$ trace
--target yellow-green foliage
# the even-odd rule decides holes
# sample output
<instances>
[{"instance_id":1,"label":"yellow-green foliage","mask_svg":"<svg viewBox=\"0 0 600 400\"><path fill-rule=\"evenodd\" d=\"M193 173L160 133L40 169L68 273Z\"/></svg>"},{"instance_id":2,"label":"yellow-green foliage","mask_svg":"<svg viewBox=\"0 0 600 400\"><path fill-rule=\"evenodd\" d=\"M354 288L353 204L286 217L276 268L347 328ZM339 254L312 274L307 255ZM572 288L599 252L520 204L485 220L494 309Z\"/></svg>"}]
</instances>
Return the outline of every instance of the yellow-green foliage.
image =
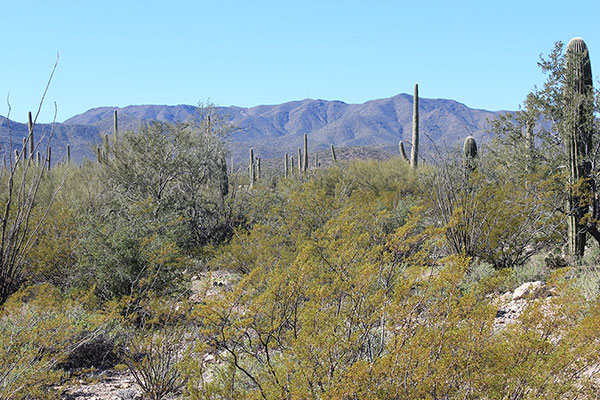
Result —
<instances>
[{"instance_id":1,"label":"yellow-green foliage","mask_svg":"<svg viewBox=\"0 0 600 400\"><path fill-rule=\"evenodd\" d=\"M56 368L58 364L66 359L70 352L94 336L103 322L103 317L96 316L85 309L85 297L74 300L63 300L58 290L49 285L42 285L22 290L13 295L0 309L0 400L56 398L52 386L61 384L62 372Z\"/></svg>"},{"instance_id":2,"label":"yellow-green foliage","mask_svg":"<svg viewBox=\"0 0 600 400\"><path fill-rule=\"evenodd\" d=\"M496 290L508 276L502 272L465 287L470 259L462 255L445 255L447 226L428 226L429 209L417 206L397 220L398 204L407 201L415 187L376 176L391 164L357 163L352 175L364 168L371 172L351 181L349 172L334 168L303 183L290 184L286 200L246 234L241 233L216 256L215 265L248 272L232 290L206 299L195 310L196 321L203 326L202 341L217 354L220 363L213 369L211 384L187 385L189 398L305 399L320 398L343 399L432 399L455 398L475 399L576 398L596 398L599 393L582 371L598 362L600 309L586 302L559 274L547 283L554 295L531 302L520 321L498 333L494 328ZM205 382L209 374L200 360L195 367L195 382Z\"/></svg>"},{"instance_id":3,"label":"yellow-green foliage","mask_svg":"<svg viewBox=\"0 0 600 400\"><path fill-rule=\"evenodd\" d=\"M485 260L498 268L520 266L532 256L549 245L560 244L560 229L562 216L557 211L557 206L560 202L559 176L555 174L539 173L532 173L525 179L522 175L516 176L509 171L494 164L481 163L475 172L467 174L462 166L449 162L422 176L422 196L431 216L430 224L445 227L445 236L452 251Z\"/></svg>"}]
</instances>

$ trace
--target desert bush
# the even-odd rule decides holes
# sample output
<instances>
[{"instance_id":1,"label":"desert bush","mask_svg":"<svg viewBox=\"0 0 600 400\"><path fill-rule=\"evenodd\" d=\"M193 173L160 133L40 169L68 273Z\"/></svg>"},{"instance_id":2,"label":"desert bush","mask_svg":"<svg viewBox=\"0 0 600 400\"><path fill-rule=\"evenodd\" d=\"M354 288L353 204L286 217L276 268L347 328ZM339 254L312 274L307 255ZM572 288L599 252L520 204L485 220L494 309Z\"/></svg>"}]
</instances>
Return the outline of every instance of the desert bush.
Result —
<instances>
[{"instance_id":1,"label":"desert bush","mask_svg":"<svg viewBox=\"0 0 600 400\"><path fill-rule=\"evenodd\" d=\"M519 322L499 334L493 323L498 309L494 296L513 288L514 274L527 272L519 268L496 268L482 256L474 262L463 253L447 255L447 230L458 225L433 223L432 210L425 204L411 209L395 220L399 200L407 208L419 182L406 186L375 176L391 164L360 163L369 173L357 180L349 173L353 167L316 172L309 179L284 181L278 189L285 194L286 201L276 206L247 232L239 232L230 243L217 250L213 266L245 272L238 285L197 305L194 315L197 323L203 327L203 339L217 358L211 385L191 385L186 389L191 398L346 398L418 399L425 398L569 398L585 392L589 399L597 395L592 381L578 375L583 367L594 365L600 332L595 324L600 314L564 277L563 270L543 273L552 295L533 301ZM514 218L494 209L511 199L501 192L506 189L482 186L476 189L490 195L491 206L479 200L478 207L496 218ZM495 230L509 230L508 234L525 241L515 229L522 225L490 219L485 243L494 243ZM199 360L195 369L200 376L207 371ZM526 226L527 216L519 213L516 221ZM389 185L376 182L392 182L389 190L375 190ZM430 171L423 170L424 179Z\"/></svg>"},{"instance_id":2,"label":"desert bush","mask_svg":"<svg viewBox=\"0 0 600 400\"><path fill-rule=\"evenodd\" d=\"M0 400L56 398L51 386L60 385L63 374L56 366L65 361L71 352L96 337L102 330L107 317L88 311L84 302L85 296L75 300L63 300L58 290L47 284L23 289L10 297L0 310Z\"/></svg>"},{"instance_id":3,"label":"desert bush","mask_svg":"<svg viewBox=\"0 0 600 400\"><path fill-rule=\"evenodd\" d=\"M152 217L155 212L151 204L143 203L129 204L128 214L109 214L92 225L83 226L81 231L79 260L76 269L72 273L78 287L94 287L96 295L102 300L107 301L125 296L135 298L150 290L159 295L164 295L184 289L183 273L190 264L190 260L176 244L174 238L175 222L156 221Z\"/></svg>"},{"instance_id":4,"label":"desert bush","mask_svg":"<svg viewBox=\"0 0 600 400\"><path fill-rule=\"evenodd\" d=\"M452 252L482 259L498 268L503 268L523 265L531 256L552 245L560 238L560 217L556 210L556 180L554 176L547 177L532 181L527 182L514 177L507 171L500 173L494 164L479 162L476 171L468 173L457 157L443 162L429 173L421 175L422 193L430 212L430 223L444 228L448 245Z\"/></svg>"},{"instance_id":5,"label":"desert bush","mask_svg":"<svg viewBox=\"0 0 600 400\"><path fill-rule=\"evenodd\" d=\"M592 381L578 375L584 367L597 363L599 309L584 300L559 273L547 279L554 295L531 303L519 322L498 334L493 324L497 309L492 295L510 274L493 271L465 288L470 261L465 256L435 257L444 235L443 229L421 229L417 209L396 232L387 235L379 223L386 216L362 203L344 207L322 227L297 244L285 258L274 258L266 251L272 238L265 234L249 233L257 241L249 256L255 267L232 291L197 306L196 316L206 328L211 347L222 351L220 373L230 373L213 397L256 398L348 398L416 399L427 398L571 398L584 392L589 399L597 395Z\"/></svg>"},{"instance_id":6,"label":"desert bush","mask_svg":"<svg viewBox=\"0 0 600 400\"><path fill-rule=\"evenodd\" d=\"M189 356L192 345L189 332L190 328L188 318L189 307L182 303L177 304L170 300L164 300L149 296L136 312L129 316L135 321L122 334L120 352L123 361L144 393L145 397L152 400L161 400L166 396L175 394L181 391L186 383L186 379L182 373L182 365L185 359Z\"/></svg>"},{"instance_id":7,"label":"desert bush","mask_svg":"<svg viewBox=\"0 0 600 400\"><path fill-rule=\"evenodd\" d=\"M169 124L155 122L140 128L139 132L125 132L117 144L105 150L106 156L101 163L107 185L112 191L117 205L121 207L131 203L149 201L154 210L155 219L178 221L178 244L186 248L201 246L210 242L220 242L228 235L227 226L222 220L222 214L225 198L228 193L228 176L225 158L224 132L215 129L214 117L204 121L199 125L191 123Z\"/></svg>"}]
</instances>

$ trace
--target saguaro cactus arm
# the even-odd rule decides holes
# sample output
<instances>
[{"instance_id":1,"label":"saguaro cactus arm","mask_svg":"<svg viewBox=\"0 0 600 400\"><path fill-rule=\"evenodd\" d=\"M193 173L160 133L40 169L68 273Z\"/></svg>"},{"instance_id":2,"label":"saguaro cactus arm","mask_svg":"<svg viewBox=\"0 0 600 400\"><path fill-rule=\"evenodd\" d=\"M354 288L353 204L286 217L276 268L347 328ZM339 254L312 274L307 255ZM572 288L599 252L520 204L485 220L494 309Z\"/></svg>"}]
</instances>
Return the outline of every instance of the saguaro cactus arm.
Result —
<instances>
[{"instance_id":1,"label":"saguaro cactus arm","mask_svg":"<svg viewBox=\"0 0 600 400\"><path fill-rule=\"evenodd\" d=\"M410 161L407 156L405 150L402 140L401 142L400 140L399 145L399 149L401 156L406 162L410 162Z\"/></svg>"}]
</instances>

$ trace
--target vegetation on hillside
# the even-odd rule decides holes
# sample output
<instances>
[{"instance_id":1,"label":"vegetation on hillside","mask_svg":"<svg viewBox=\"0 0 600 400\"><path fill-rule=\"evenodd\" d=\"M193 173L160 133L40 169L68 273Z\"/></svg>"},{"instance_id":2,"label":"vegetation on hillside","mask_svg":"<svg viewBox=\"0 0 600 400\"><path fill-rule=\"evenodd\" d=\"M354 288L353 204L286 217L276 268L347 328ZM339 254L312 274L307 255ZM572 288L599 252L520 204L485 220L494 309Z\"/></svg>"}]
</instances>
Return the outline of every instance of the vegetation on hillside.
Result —
<instances>
[{"instance_id":1,"label":"vegetation on hillside","mask_svg":"<svg viewBox=\"0 0 600 400\"><path fill-rule=\"evenodd\" d=\"M590 146L597 146L596 124L585 117L598 109L592 90L573 95L561 87L572 80L561 44L541 64L550 73L547 85L527 98L525 109L494 122L495 141L484 147L467 138L464 150L440 155L434 164L413 167L402 157L386 160L338 161L324 168L306 168L283 178L283 169L262 169L259 180L247 173L231 174L227 167L226 137L231 128L208 108L201 109L197 121L184 124L155 123L108 139L97 149L98 161L75 165L65 162L50 170L23 158L0 175L3 230L0 270L0 399L52 398L89 369L128 368L146 398L158 400L174 395L194 399L462 399L597 398L599 394L600 322L598 245L584 240L583 255L575 236L593 235L597 223L596 162L589 148L564 153L560 148L566 140L577 141L579 131L591 135ZM542 280L542 289L529 295L517 320L500 328L496 320L503 295L529 280ZM576 97L575 116L559 108L572 104ZM224 283L212 277L220 273L231 277ZM572 179L579 166L584 173Z\"/></svg>"}]
</instances>

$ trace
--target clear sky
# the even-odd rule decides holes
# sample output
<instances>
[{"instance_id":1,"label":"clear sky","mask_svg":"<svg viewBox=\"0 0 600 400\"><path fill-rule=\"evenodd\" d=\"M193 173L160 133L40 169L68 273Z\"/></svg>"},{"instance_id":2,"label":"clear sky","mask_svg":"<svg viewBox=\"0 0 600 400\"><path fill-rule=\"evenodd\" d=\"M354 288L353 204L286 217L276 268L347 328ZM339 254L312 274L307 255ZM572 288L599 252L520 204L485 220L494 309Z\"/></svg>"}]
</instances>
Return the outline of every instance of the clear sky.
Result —
<instances>
[{"instance_id":1,"label":"clear sky","mask_svg":"<svg viewBox=\"0 0 600 400\"><path fill-rule=\"evenodd\" d=\"M492 110L516 109L533 85L542 83L544 78L537 65L540 53L548 54L557 40L565 42L576 36L582 36L588 44L595 78L600 70L600 5L594 1L428 1L329 0L309 1L220 0L204 1L102 0L54 1L0 0L0 58L0 115L7 115L6 95L10 94L11 118L23 122L28 110L36 109L56 56L60 52L60 61L39 122L51 122L56 104L58 122L97 106L124 106L134 104L197 104L208 99L218 105L252 106L262 104L275 104L309 97L357 103L412 92L414 83L418 81L421 97L454 99L472 107Z\"/></svg>"}]
</instances>

